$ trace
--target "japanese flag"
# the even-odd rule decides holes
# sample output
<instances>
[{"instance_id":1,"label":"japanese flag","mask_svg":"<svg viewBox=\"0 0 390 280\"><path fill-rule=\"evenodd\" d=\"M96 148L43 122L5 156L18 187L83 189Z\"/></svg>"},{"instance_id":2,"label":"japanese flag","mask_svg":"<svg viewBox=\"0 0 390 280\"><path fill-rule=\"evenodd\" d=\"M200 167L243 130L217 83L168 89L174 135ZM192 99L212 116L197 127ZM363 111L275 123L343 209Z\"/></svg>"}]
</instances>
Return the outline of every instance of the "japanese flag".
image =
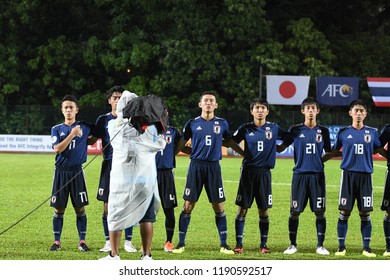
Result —
<instances>
[{"instance_id":1,"label":"japanese flag","mask_svg":"<svg viewBox=\"0 0 390 280\"><path fill-rule=\"evenodd\" d=\"M310 76L286 76L266 75L267 89L267 101L271 104L294 105L300 105L305 98L307 98L308 94L309 84L310 80Z\"/></svg>"}]
</instances>

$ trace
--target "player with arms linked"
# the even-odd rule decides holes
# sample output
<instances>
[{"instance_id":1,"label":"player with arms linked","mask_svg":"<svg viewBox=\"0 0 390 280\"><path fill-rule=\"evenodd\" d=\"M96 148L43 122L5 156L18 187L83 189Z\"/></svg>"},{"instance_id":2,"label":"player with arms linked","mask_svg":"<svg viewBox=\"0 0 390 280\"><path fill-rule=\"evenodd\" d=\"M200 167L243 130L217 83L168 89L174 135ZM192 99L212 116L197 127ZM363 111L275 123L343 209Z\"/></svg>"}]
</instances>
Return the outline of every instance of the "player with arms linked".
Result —
<instances>
[{"instance_id":1,"label":"player with arms linked","mask_svg":"<svg viewBox=\"0 0 390 280\"><path fill-rule=\"evenodd\" d=\"M184 191L184 205L179 220L179 243L172 253L183 253L185 249L185 240L188 227L190 222L191 214L199 198L204 186L215 215L215 219L220 241L220 253L225 254L235 254L227 244L227 221L223 203L226 200L224 190L220 165L219 161L222 159L222 145L230 147L241 155L245 155L242 150L231 138L227 121L224 119L215 116L215 110L219 107L214 93L208 91L203 93L198 104L201 109L201 115L194 119L187 121L183 130L183 136L180 140L176 149L176 154L184 148L187 141L191 139L191 148L190 163L187 175L186 185Z\"/></svg>"},{"instance_id":2,"label":"player with arms linked","mask_svg":"<svg viewBox=\"0 0 390 280\"><path fill-rule=\"evenodd\" d=\"M60 240L63 227L63 219L69 196L76 214L76 221L79 237L79 242L78 249L83 252L90 251L85 242L87 227L87 218L84 206L89 204L82 164L87 160L87 148L89 136L94 133L94 125L80 121L76 121L76 114L79 112L78 101L73 95L66 95L61 102L61 110L64 117L64 122L51 128L51 133L52 145L53 149L56 154L55 161L55 166L52 189L52 194L50 206L55 208L53 220L54 243L49 251L57 251L61 250L61 245Z\"/></svg>"},{"instance_id":3,"label":"player with arms linked","mask_svg":"<svg viewBox=\"0 0 390 280\"><path fill-rule=\"evenodd\" d=\"M314 99L309 97L304 99L301 105L301 112L305 118L304 123L298 124L290 127L281 147L284 148L292 144L294 145L294 159L295 165L293 169L293 175L291 189L291 197L290 214L288 222L290 245L284 252L284 254L293 254L297 252L297 235L299 223L299 217L306 207L308 200L310 200L310 207L316 218L317 244L316 253L322 255L329 255L328 251L323 245L325 237L326 227L326 219L325 215L326 207L326 184L324 170L324 165L322 161L323 152L330 152L331 148L330 136L328 128L317 123L317 116L320 112L319 103Z\"/></svg>"},{"instance_id":4,"label":"player with arms linked","mask_svg":"<svg viewBox=\"0 0 390 280\"><path fill-rule=\"evenodd\" d=\"M269 111L269 104L265 99L255 98L250 104L250 111L253 117L253 122L242 125L238 129L233 135L233 140L237 143L244 141L245 145L244 150L245 155L242 164L239 185L235 203L238 205L238 209L235 221L236 239L236 246L234 250L236 254L243 253L243 238L246 213L255 199L258 209L259 220L260 242L259 253L270 253L267 243L269 228L269 221L268 208L272 208L272 188L271 169L275 166L277 146L276 141L282 139L284 131L279 125L266 121Z\"/></svg>"},{"instance_id":5,"label":"player with arms linked","mask_svg":"<svg viewBox=\"0 0 390 280\"><path fill-rule=\"evenodd\" d=\"M324 156L324 162L333 156L339 155L342 148L342 159L340 167L342 169L340 193L339 194L339 209L340 213L337 225L338 241L339 245L338 250L334 255L341 256L345 256L346 252L346 238L348 227L348 221L356 199L361 223L361 231L363 243L363 255L369 257L376 257L370 247L372 228L370 213L373 209L373 191L372 184L373 162L373 154L377 152L380 147L380 142L377 129L364 125L364 121L367 115L367 105L361 100L355 100L350 105L349 110L349 114L352 118L352 125L339 130L331 153Z\"/></svg>"}]
</instances>

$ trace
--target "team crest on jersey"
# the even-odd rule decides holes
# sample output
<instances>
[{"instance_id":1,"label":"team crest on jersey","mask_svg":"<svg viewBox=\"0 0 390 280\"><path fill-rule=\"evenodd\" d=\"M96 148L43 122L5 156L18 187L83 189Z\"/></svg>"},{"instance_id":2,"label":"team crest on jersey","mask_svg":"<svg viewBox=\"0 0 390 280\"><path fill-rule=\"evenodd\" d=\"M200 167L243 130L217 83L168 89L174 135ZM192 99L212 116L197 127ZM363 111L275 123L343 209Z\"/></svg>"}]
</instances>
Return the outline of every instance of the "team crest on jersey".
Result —
<instances>
[{"instance_id":1,"label":"team crest on jersey","mask_svg":"<svg viewBox=\"0 0 390 280\"><path fill-rule=\"evenodd\" d=\"M266 139L268 140L272 139L272 131L270 130L266 130L265 135Z\"/></svg>"},{"instance_id":2,"label":"team crest on jersey","mask_svg":"<svg viewBox=\"0 0 390 280\"><path fill-rule=\"evenodd\" d=\"M347 199L345 198L341 198L340 203L342 205L346 205L347 203Z\"/></svg>"},{"instance_id":3,"label":"team crest on jersey","mask_svg":"<svg viewBox=\"0 0 390 280\"><path fill-rule=\"evenodd\" d=\"M213 129L215 134L220 134L221 127L218 125L214 125Z\"/></svg>"},{"instance_id":4,"label":"team crest on jersey","mask_svg":"<svg viewBox=\"0 0 390 280\"><path fill-rule=\"evenodd\" d=\"M366 143L370 143L371 141L371 135L369 134L365 134L364 136L364 140Z\"/></svg>"},{"instance_id":5,"label":"team crest on jersey","mask_svg":"<svg viewBox=\"0 0 390 280\"><path fill-rule=\"evenodd\" d=\"M316 142L320 143L321 141L322 143L322 134L316 134Z\"/></svg>"},{"instance_id":6,"label":"team crest on jersey","mask_svg":"<svg viewBox=\"0 0 390 280\"><path fill-rule=\"evenodd\" d=\"M57 142L57 136L52 136L51 139L52 144Z\"/></svg>"},{"instance_id":7,"label":"team crest on jersey","mask_svg":"<svg viewBox=\"0 0 390 280\"><path fill-rule=\"evenodd\" d=\"M168 145L169 144L172 142L172 136L171 135L167 135L166 134L165 139Z\"/></svg>"}]
</instances>

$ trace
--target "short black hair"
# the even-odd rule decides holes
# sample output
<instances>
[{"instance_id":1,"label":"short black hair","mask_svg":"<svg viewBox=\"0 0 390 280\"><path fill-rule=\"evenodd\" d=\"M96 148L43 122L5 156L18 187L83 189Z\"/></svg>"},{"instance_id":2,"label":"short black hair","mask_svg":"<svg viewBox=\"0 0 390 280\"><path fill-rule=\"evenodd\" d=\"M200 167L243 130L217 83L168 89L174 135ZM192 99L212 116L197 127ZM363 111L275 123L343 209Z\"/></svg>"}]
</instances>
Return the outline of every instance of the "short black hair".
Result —
<instances>
[{"instance_id":1,"label":"short black hair","mask_svg":"<svg viewBox=\"0 0 390 280\"><path fill-rule=\"evenodd\" d=\"M362 101L364 100L358 99L356 100L355 100L350 103L349 110L352 110L353 107L357 105L359 105L363 106L366 111L368 110L368 109L367 105Z\"/></svg>"},{"instance_id":2,"label":"short black hair","mask_svg":"<svg viewBox=\"0 0 390 280\"><path fill-rule=\"evenodd\" d=\"M315 104L317 108L320 108L318 101L314 98L310 97L308 97L304 99L301 104L301 110L303 110L304 109L306 105Z\"/></svg>"},{"instance_id":3,"label":"short black hair","mask_svg":"<svg viewBox=\"0 0 390 280\"><path fill-rule=\"evenodd\" d=\"M250 110L252 111L254 106L257 104L261 104L267 107L267 109L268 111L270 106L267 100L263 98L255 98L251 101L250 106Z\"/></svg>"},{"instance_id":4,"label":"short black hair","mask_svg":"<svg viewBox=\"0 0 390 280\"><path fill-rule=\"evenodd\" d=\"M107 89L106 95L107 93L107 99L110 99L113 94L113 93L118 92L122 94L124 90L121 86L113 86L113 87L108 90Z\"/></svg>"},{"instance_id":5,"label":"short black hair","mask_svg":"<svg viewBox=\"0 0 390 280\"><path fill-rule=\"evenodd\" d=\"M78 99L73 95L66 95L62 98L61 103L61 108L64 101L71 101L75 103L77 108L78 106L79 108L78 103Z\"/></svg>"},{"instance_id":6,"label":"short black hair","mask_svg":"<svg viewBox=\"0 0 390 280\"><path fill-rule=\"evenodd\" d=\"M210 91L210 90L208 91L204 91L201 95L199 101L201 101L203 97L203 96L207 95L211 95L215 97L216 98L217 98L216 93L214 91Z\"/></svg>"}]
</instances>

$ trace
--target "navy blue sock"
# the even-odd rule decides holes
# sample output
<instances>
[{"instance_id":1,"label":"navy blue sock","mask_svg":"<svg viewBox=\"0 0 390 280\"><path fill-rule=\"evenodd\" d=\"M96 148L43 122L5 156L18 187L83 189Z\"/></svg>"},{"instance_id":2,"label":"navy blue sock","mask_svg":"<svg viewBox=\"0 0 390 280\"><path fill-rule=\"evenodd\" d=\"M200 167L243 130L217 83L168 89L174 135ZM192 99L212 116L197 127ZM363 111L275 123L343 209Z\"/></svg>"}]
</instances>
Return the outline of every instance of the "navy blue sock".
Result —
<instances>
[{"instance_id":1,"label":"navy blue sock","mask_svg":"<svg viewBox=\"0 0 390 280\"><path fill-rule=\"evenodd\" d=\"M384 217L383 225L384 233L386 244L386 248L387 250L390 249L390 217L386 215Z\"/></svg>"},{"instance_id":2,"label":"navy blue sock","mask_svg":"<svg viewBox=\"0 0 390 280\"><path fill-rule=\"evenodd\" d=\"M338 236L339 247L345 247L346 235L347 235L348 227L348 221L349 215L346 215L340 214L340 216L338 220L337 228L337 232Z\"/></svg>"},{"instance_id":3,"label":"navy blue sock","mask_svg":"<svg viewBox=\"0 0 390 280\"><path fill-rule=\"evenodd\" d=\"M180 214L179 223L179 243L184 245L185 243L186 234L187 232L191 217L191 214L187 214L183 212Z\"/></svg>"},{"instance_id":4,"label":"navy blue sock","mask_svg":"<svg viewBox=\"0 0 390 280\"><path fill-rule=\"evenodd\" d=\"M297 246L296 245L298 244L296 243L297 237L297 232L299 224L299 217L290 215L288 223L289 233L289 237L291 245Z\"/></svg>"},{"instance_id":5,"label":"navy blue sock","mask_svg":"<svg viewBox=\"0 0 390 280\"><path fill-rule=\"evenodd\" d=\"M372 224L370 219L370 215L365 216L361 216L360 214L361 224L361 231L363 242L363 248L369 248L370 246L371 237L372 229Z\"/></svg>"},{"instance_id":6,"label":"navy blue sock","mask_svg":"<svg viewBox=\"0 0 390 280\"><path fill-rule=\"evenodd\" d=\"M87 219L85 211L81 212L76 213L76 223L79 235L80 242L82 240L85 240L87 227Z\"/></svg>"},{"instance_id":7,"label":"navy blue sock","mask_svg":"<svg viewBox=\"0 0 390 280\"><path fill-rule=\"evenodd\" d=\"M130 241L132 240L133 228L134 227L129 227L125 229L125 238L126 240Z\"/></svg>"},{"instance_id":8,"label":"navy blue sock","mask_svg":"<svg viewBox=\"0 0 390 280\"><path fill-rule=\"evenodd\" d=\"M226 245L227 233L227 221L225 212L220 212L222 213L216 213L215 216L215 220L219 236L221 246Z\"/></svg>"},{"instance_id":9,"label":"navy blue sock","mask_svg":"<svg viewBox=\"0 0 390 280\"><path fill-rule=\"evenodd\" d=\"M52 225L53 223L53 228L54 240L60 242L61 234L62 234L63 222L63 218L64 214L62 213L63 214L54 213L53 220Z\"/></svg>"},{"instance_id":10,"label":"navy blue sock","mask_svg":"<svg viewBox=\"0 0 390 280\"><path fill-rule=\"evenodd\" d=\"M109 233L107 220L107 216L103 215L102 216L102 221L104 233L106 241L107 241L111 238L109 238Z\"/></svg>"},{"instance_id":11,"label":"navy blue sock","mask_svg":"<svg viewBox=\"0 0 390 280\"><path fill-rule=\"evenodd\" d=\"M245 221L245 217L236 217L235 222L236 241L236 246L242 247L243 245L243 239L244 229Z\"/></svg>"},{"instance_id":12,"label":"navy blue sock","mask_svg":"<svg viewBox=\"0 0 390 280\"><path fill-rule=\"evenodd\" d=\"M260 248L266 247L267 239L268 241L269 223L269 218L268 216L266 217L260 217L259 220L260 239Z\"/></svg>"},{"instance_id":13,"label":"navy blue sock","mask_svg":"<svg viewBox=\"0 0 390 280\"><path fill-rule=\"evenodd\" d=\"M322 247L325 239L326 225L326 219L324 215L320 215L316 216L316 221L317 239L317 247Z\"/></svg>"}]
</instances>

